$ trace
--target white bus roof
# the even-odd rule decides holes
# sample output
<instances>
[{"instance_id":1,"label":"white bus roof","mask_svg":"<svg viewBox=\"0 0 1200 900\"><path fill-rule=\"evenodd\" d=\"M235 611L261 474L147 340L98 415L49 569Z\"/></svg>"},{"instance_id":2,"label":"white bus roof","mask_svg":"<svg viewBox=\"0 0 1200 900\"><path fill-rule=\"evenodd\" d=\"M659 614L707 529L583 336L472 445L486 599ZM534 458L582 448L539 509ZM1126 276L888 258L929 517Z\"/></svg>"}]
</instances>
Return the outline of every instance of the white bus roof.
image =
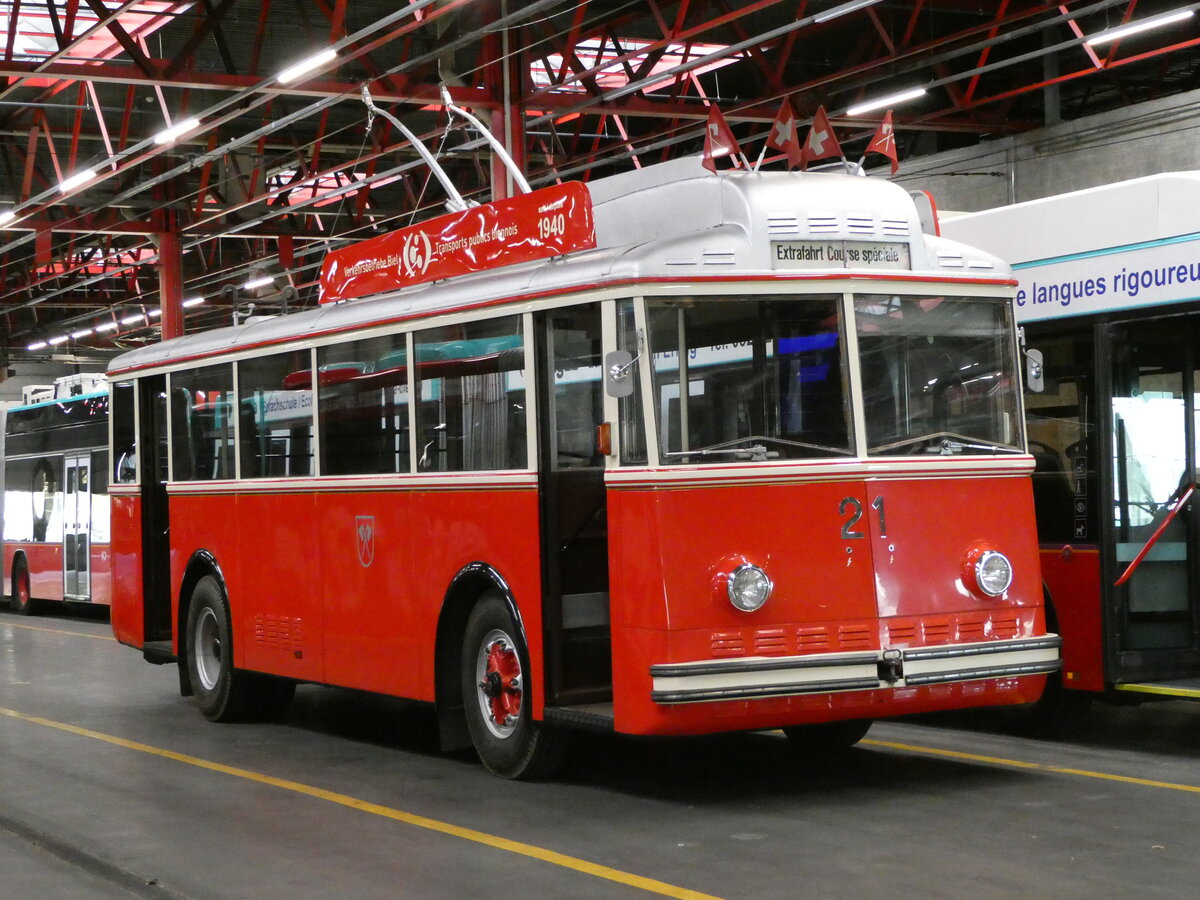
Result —
<instances>
[{"instance_id":1,"label":"white bus roof","mask_svg":"<svg viewBox=\"0 0 1200 900\"><path fill-rule=\"evenodd\" d=\"M1188 171L1159 174L943 219L942 232L946 236L993 252L1013 265L1132 245L1200 232L1200 172Z\"/></svg>"},{"instance_id":2,"label":"white bus roof","mask_svg":"<svg viewBox=\"0 0 1200 900\"><path fill-rule=\"evenodd\" d=\"M942 223L942 233L992 252L1011 263L1017 278L1016 313L1018 322L1034 322L1082 315L1116 313L1200 299L1200 172L1188 171L1155 175L945 219Z\"/></svg>"},{"instance_id":3,"label":"white bus roof","mask_svg":"<svg viewBox=\"0 0 1200 900\"><path fill-rule=\"evenodd\" d=\"M710 174L694 156L587 183L593 204L597 248L563 256L420 285L257 322L199 333L133 350L114 359L108 371L123 372L252 347L304 339L489 302L638 281L692 281L736 277L749 278L806 274L795 262L782 271L772 263L773 243L819 247L850 240L861 246L904 248L907 268L861 268L869 275L924 276L993 282L1011 277L1011 269L995 257L922 232L916 205L904 189L881 179L841 174L731 171ZM807 273L852 275L861 270L826 265Z\"/></svg>"}]
</instances>

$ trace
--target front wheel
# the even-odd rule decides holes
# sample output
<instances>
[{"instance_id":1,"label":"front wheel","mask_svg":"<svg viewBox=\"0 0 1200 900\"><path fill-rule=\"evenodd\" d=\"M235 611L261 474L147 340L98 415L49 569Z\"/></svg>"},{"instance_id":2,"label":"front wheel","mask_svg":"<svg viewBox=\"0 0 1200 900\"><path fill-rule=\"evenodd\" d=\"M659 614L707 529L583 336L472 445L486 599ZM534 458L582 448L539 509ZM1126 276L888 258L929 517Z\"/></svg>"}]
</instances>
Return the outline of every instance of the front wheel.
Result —
<instances>
[{"instance_id":1,"label":"front wheel","mask_svg":"<svg viewBox=\"0 0 1200 900\"><path fill-rule=\"evenodd\" d=\"M469 616L465 632L462 655L462 690L469 731L478 755L487 769L498 776L513 779L532 779L548 775L561 761L565 745L561 732L533 720L527 676L529 669L527 648L503 597L492 591L481 598Z\"/></svg>"},{"instance_id":2,"label":"front wheel","mask_svg":"<svg viewBox=\"0 0 1200 900\"><path fill-rule=\"evenodd\" d=\"M188 615L186 657L192 688L201 712L209 721L220 722L242 721L251 718L280 718L290 704L295 688L294 682L234 669L231 620L227 598L221 585L212 575L199 580L193 592Z\"/></svg>"},{"instance_id":3,"label":"front wheel","mask_svg":"<svg viewBox=\"0 0 1200 900\"><path fill-rule=\"evenodd\" d=\"M14 563L12 575L12 591L10 601L10 606L17 614L26 616L35 614L38 610L38 605L31 595L31 583L27 564L23 558L18 558Z\"/></svg>"}]
</instances>

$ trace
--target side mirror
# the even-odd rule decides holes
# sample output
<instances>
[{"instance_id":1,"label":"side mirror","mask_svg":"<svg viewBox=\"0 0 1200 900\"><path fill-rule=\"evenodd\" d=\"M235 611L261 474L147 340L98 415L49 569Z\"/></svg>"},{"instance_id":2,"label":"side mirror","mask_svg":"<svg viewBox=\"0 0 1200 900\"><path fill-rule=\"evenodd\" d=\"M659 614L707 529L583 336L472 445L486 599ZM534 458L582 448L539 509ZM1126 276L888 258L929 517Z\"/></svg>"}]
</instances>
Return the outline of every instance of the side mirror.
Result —
<instances>
[{"instance_id":1,"label":"side mirror","mask_svg":"<svg viewBox=\"0 0 1200 900\"><path fill-rule=\"evenodd\" d=\"M1041 351L1036 349L1025 350L1026 364L1026 390L1035 393L1042 393L1045 389L1043 355Z\"/></svg>"},{"instance_id":2,"label":"side mirror","mask_svg":"<svg viewBox=\"0 0 1200 900\"><path fill-rule=\"evenodd\" d=\"M627 397L633 393L634 387L633 366L635 359L628 351L618 350L606 354L604 362L604 370L605 388L608 395L617 398Z\"/></svg>"}]
</instances>

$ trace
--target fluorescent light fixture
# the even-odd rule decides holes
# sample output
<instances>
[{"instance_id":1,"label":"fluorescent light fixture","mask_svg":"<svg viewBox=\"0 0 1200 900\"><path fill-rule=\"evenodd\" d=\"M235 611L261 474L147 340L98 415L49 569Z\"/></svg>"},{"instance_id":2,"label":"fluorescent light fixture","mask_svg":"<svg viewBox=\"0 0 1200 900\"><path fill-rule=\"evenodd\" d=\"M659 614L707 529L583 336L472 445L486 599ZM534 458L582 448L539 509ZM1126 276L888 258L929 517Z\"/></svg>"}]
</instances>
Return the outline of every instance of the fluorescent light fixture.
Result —
<instances>
[{"instance_id":1,"label":"fluorescent light fixture","mask_svg":"<svg viewBox=\"0 0 1200 900\"><path fill-rule=\"evenodd\" d=\"M194 130L199 127L200 123L198 119L194 117L190 117L177 123L174 125L161 131L155 135L153 139L156 144L163 145L172 143L184 135Z\"/></svg>"},{"instance_id":2,"label":"fluorescent light fixture","mask_svg":"<svg viewBox=\"0 0 1200 900\"><path fill-rule=\"evenodd\" d=\"M881 1L879 0L851 0L851 2L843 3L821 13L816 14L814 18L815 23L820 24L857 11L869 7Z\"/></svg>"},{"instance_id":3,"label":"fluorescent light fixture","mask_svg":"<svg viewBox=\"0 0 1200 900\"><path fill-rule=\"evenodd\" d=\"M47 347L48 345L46 341L38 341L27 346L27 351L35 351L43 349Z\"/></svg>"},{"instance_id":4,"label":"fluorescent light fixture","mask_svg":"<svg viewBox=\"0 0 1200 900\"><path fill-rule=\"evenodd\" d=\"M242 288L246 290L250 290L271 285L275 282L273 277L267 276L249 281L242 285Z\"/></svg>"},{"instance_id":5,"label":"fluorescent light fixture","mask_svg":"<svg viewBox=\"0 0 1200 900\"><path fill-rule=\"evenodd\" d=\"M95 326L94 331L98 334L114 331L118 329L119 325L116 321L110 321L108 322L102 323Z\"/></svg>"},{"instance_id":6,"label":"fluorescent light fixture","mask_svg":"<svg viewBox=\"0 0 1200 900\"><path fill-rule=\"evenodd\" d=\"M150 309L147 314L147 318L151 319L160 317L162 313L160 309Z\"/></svg>"},{"instance_id":7,"label":"fluorescent light fixture","mask_svg":"<svg viewBox=\"0 0 1200 900\"><path fill-rule=\"evenodd\" d=\"M71 339L80 339L90 335L94 332L92 328L89 328L73 332L69 335Z\"/></svg>"},{"instance_id":8,"label":"fluorescent light fixture","mask_svg":"<svg viewBox=\"0 0 1200 900\"><path fill-rule=\"evenodd\" d=\"M184 308L191 308L205 303L205 298L198 296L182 301L181 306Z\"/></svg>"},{"instance_id":9,"label":"fluorescent light fixture","mask_svg":"<svg viewBox=\"0 0 1200 900\"><path fill-rule=\"evenodd\" d=\"M1086 43L1093 46L1121 39L1130 35L1187 19L1195 15L1191 9L1182 9L1173 12L1151 17L1107 30L1087 39Z\"/></svg>"},{"instance_id":10,"label":"fluorescent light fixture","mask_svg":"<svg viewBox=\"0 0 1200 900\"><path fill-rule=\"evenodd\" d=\"M66 342L69 339L67 335L57 335L48 339L47 342L50 346L56 346Z\"/></svg>"},{"instance_id":11,"label":"fluorescent light fixture","mask_svg":"<svg viewBox=\"0 0 1200 900\"><path fill-rule=\"evenodd\" d=\"M859 104L848 108L845 115L853 116L883 108L888 107L924 96L927 91L922 86Z\"/></svg>"},{"instance_id":12,"label":"fluorescent light fixture","mask_svg":"<svg viewBox=\"0 0 1200 900\"><path fill-rule=\"evenodd\" d=\"M15 220L17 216L15 211L11 210L0 213L0 228Z\"/></svg>"},{"instance_id":13,"label":"fluorescent light fixture","mask_svg":"<svg viewBox=\"0 0 1200 900\"><path fill-rule=\"evenodd\" d=\"M60 183L59 188L61 192L65 193L93 179L97 173L92 169L84 169L70 176Z\"/></svg>"},{"instance_id":14,"label":"fluorescent light fixture","mask_svg":"<svg viewBox=\"0 0 1200 900\"><path fill-rule=\"evenodd\" d=\"M337 58L337 52L331 48L327 48L280 72L276 80L283 85L296 81L309 72L318 68Z\"/></svg>"},{"instance_id":15,"label":"fluorescent light fixture","mask_svg":"<svg viewBox=\"0 0 1200 900\"><path fill-rule=\"evenodd\" d=\"M146 316L142 314L134 314L123 318L120 320L120 324L125 325L129 325L145 321Z\"/></svg>"}]
</instances>

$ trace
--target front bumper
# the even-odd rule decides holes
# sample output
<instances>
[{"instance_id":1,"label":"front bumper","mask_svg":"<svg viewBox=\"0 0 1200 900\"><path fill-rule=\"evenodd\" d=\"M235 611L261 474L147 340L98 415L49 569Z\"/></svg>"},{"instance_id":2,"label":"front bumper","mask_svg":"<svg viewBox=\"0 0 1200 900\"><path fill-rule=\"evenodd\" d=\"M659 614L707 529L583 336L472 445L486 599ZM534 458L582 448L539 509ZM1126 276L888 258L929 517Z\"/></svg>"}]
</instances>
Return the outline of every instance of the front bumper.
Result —
<instances>
[{"instance_id":1,"label":"front bumper","mask_svg":"<svg viewBox=\"0 0 1200 900\"><path fill-rule=\"evenodd\" d=\"M922 686L1053 673L1061 667L1059 635L1045 635L1040 637L909 648L780 657L753 657L651 665L652 700L660 704L678 704L777 697Z\"/></svg>"}]
</instances>

